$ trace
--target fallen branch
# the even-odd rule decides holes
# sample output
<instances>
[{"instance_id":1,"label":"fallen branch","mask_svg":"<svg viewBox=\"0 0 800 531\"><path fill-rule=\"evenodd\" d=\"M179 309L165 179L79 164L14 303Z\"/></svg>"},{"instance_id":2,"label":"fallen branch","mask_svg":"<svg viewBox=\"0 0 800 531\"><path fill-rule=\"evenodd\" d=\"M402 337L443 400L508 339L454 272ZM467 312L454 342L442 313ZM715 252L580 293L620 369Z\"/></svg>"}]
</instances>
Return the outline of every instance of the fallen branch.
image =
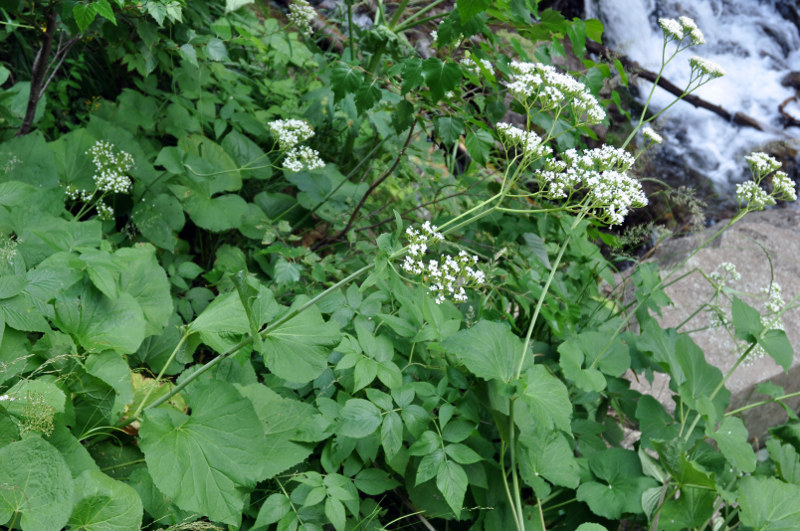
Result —
<instances>
[{"instance_id":1,"label":"fallen branch","mask_svg":"<svg viewBox=\"0 0 800 531\"><path fill-rule=\"evenodd\" d=\"M720 106L707 101L693 94L683 96L683 100L694 106L706 109L733 123L762 131L767 130L765 126L755 119L741 112L731 112ZM658 77L656 73L642 67L636 62L624 55L616 53L607 47L587 39L586 44L588 51L610 60L618 59L626 69L642 78L654 83ZM658 86L679 97L683 94L684 90L663 77L658 80Z\"/></svg>"},{"instance_id":2,"label":"fallen branch","mask_svg":"<svg viewBox=\"0 0 800 531\"><path fill-rule=\"evenodd\" d=\"M778 108L780 113L784 119L784 128L789 127L796 126L800 127L800 120L792 116L788 112L784 111L787 104L792 101L798 101L800 98L800 94L796 94L788 98L781 103Z\"/></svg>"}]
</instances>

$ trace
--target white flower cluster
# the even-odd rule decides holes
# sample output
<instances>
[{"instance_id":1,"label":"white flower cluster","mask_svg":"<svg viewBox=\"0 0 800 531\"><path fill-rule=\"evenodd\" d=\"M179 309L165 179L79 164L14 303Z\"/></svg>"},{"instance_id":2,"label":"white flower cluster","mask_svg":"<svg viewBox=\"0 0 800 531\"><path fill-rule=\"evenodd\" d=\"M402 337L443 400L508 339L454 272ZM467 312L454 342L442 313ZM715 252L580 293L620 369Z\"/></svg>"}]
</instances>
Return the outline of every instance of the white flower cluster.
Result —
<instances>
[{"instance_id":1,"label":"white flower cluster","mask_svg":"<svg viewBox=\"0 0 800 531\"><path fill-rule=\"evenodd\" d=\"M692 45L700 45L706 42L703 34L696 24L694 20L689 17L681 16L679 19L685 33L689 35Z\"/></svg>"},{"instance_id":2,"label":"white flower cluster","mask_svg":"<svg viewBox=\"0 0 800 531\"><path fill-rule=\"evenodd\" d=\"M550 199L563 198L579 190L585 190L588 198L588 207L596 211L595 216L603 222L612 225L621 224L631 208L646 206L648 201L638 181L628 176L626 172L636 160L626 151L607 145L579 153L574 148L562 153L563 162L552 159L546 160L544 169L535 172L541 187Z\"/></svg>"},{"instance_id":3,"label":"white flower cluster","mask_svg":"<svg viewBox=\"0 0 800 531\"><path fill-rule=\"evenodd\" d=\"M776 171L772 179L773 192L778 198L789 201L793 201L797 200L796 185L795 181L791 180L785 172L781 171Z\"/></svg>"},{"instance_id":4,"label":"white flower cluster","mask_svg":"<svg viewBox=\"0 0 800 531\"><path fill-rule=\"evenodd\" d=\"M775 204L775 200L754 181L747 181L736 185L736 192L737 200L739 204L747 207L751 207L755 210L761 210L767 206Z\"/></svg>"},{"instance_id":5,"label":"white flower cluster","mask_svg":"<svg viewBox=\"0 0 800 531\"><path fill-rule=\"evenodd\" d=\"M522 151L524 157L532 157L536 159L549 155L553 151L550 147L542 144L542 139L535 133L531 131L526 131L511 124L503 122L499 122L496 127L499 134L504 145L507 149L517 148Z\"/></svg>"},{"instance_id":6,"label":"white flower cluster","mask_svg":"<svg viewBox=\"0 0 800 531\"><path fill-rule=\"evenodd\" d=\"M432 259L425 262L424 257L429 245L442 240L443 236L438 231L437 227L425 222L419 231L411 227L407 228L406 233L409 239L408 253L401 267L405 272L421 275L430 283L429 292L435 296L435 303L440 304L446 300L451 299L457 302L465 302L467 298L465 288L470 287L477 287L485 282L485 274L477 268L478 256L470 255L462 250L456 258L450 255L441 255L439 260Z\"/></svg>"},{"instance_id":7,"label":"white flower cluster","mask_svg":"<svg viewBox=\"0 0 800 531\"><path fill-rule=\"evenodd\" d=\"M101 220L110 220L114 219L114 212L113 208L100 199L96 204L95 207L97 211L98 217Z\"/></svg>"},{"instance_id":8,"label":"white flower cluster","mask_svg":"<svg viewBox=\"0 0 800 531\"><path fill-rule=\"evenodd\" d=\"M510 94L526 107L530 108L534 104L538 104L544 111L550 111L562 107L571 109L573 117L576 121L588 124L595 124L601 122L605 117L605 112L596 99L587 89L584 85L568 75L560 73L552 66L539 63L533 63L514 61L510 64L512 73L510 82L506 85Z\"/></svg>"},{"instance_id":9,"label":"white flower cluster","mask_svg":"<svg viewBox=\"0 0 800 531\"><path fill-rule=\"evenodd\" d=\"M762 209L766 206L775 205L775 199L793 201L797 199L796 184L784 171L778 171L781 167L780 162L768 154L761 152L755 152L745 157L753 176L752 180L737 184L736 189L737 199L740 205L758 210ZM772 178L772 194L768 193L759 186L762 181L771 172L775 172Z\"/></svg>"},{"instance_id":10,"label":"white flower cluster","mask_svg":"<svg viewBox=\"0 0 800 531\"><path fill-rule=\"evenodd\" d=\"M304 120L292 119L287 120L277 120L273 121L268 124L271 134L277 139L281 151L286 151L305 141L314 136L314 132L310 125Z\"/></svg>"},{"instance_id":11,"label":"white flower cluster","mask_svg":"<svg viewBox=\"0 0 800 531\"><path fill-rule=\"evenodd\" d=\"M732 282L740 280L741 276L736 269L735 265L729 262L723 262L718 266L716 270L709 275L709 278L715 286L721 287Z\"/></svg>"},{"instance_id":12,"label":"white flower cluster","mask_svg":"<svg viewBox=\"0 0 800 531\"><path fill-rule=\"evenodd\" d=\"M461 59L460 64L470 73L476 76L481 76L483 70L489 72L492 76L496 73L491 62L487 60L476 58L471 56L469 57L465 57Z\"/></svg>"},{"instance_id":13,"label":"white flower cluster","mask_svg":"<svg viewBox=\"0 0 800 531\"><path fill-rule=\"evenodd\" d=\"M132 184L131 180L126 174L134 167L134 159L129 153L122 151L115 153L113 144L105 141L98 141L85 153L92 156L92 160L96 168L96 173L92 176L98 190L102 192L125 193L129 192Z\"/></svg>"},{"instance_id":14,"label":"white flower cluster","mask_svg":"<svg viewBox=\"0 0 800 531\"><path fill-rule=\"evenodd\" d=\"M90 200L93 196L95 192L90 192L86 190L79 189L73 185L67 185L65 188L65 195L72 200L79 200L86 202Z\"/></svg>"},{"instance_id":15,"label":"white flower cluster","mask_svg":"<svg viewBox=\"0 0 800 531\"><path fill-rule=\"evenodd\" d=\"M671 40L681 41L684 37L683 27L680 22L674 19L664 18L659 18L658 22L664 34L668 41Z\"/></svg>"},{"instance_id":16,"label":"white flower cluster","mask_svg":"<svg viewBox=\"0 0 800 531\"><path fill-rule=\"evenodd\" d=\"M321 159L317 151L307 146L300 146L292 148L286 156L283 162L283 167L292 172L298 172L304 170L310 171L323 168L325 167L325 163Z\"/></svg>"},{"instance_id":17,"label":"white flower cluster","mask_svg":"<svg viewBox=\"0 0 800 531\"><path fill-rule=\"evenodd\" d=\"M762 289L762 292L767 296L767 300L764 304L764 307L768 314L773 315L779 313L783 308L785 304L782 295L782 288L778 283L773 281L769 287Z\"/></svg>"},{"instance_id":18,"label":"white flower cluster","mask_svg":"<svg viewBox=\"0 0 800 531\"><path fill-rule=\"evenodd\" d=\"M698 56L692 56L688 61L693 72L698 74L700 78L708 76L709 79L713 79L721 77L726 74L725 70L718 64Z\"/></svg>"},{"instance_id":19,"label":"white flower cluster","mask_svg":"<svg viewBox=\"0 0 800 531\"><path fill-rule=\"evenodd\" d=\"M660 144L663 142L663 138L650 127L645 127L642 131L645 140L650 142L652 144Z\"/></svg>"},{"instance_id":20,"label":"white flower cluster","mask_svg":"<svg viewBox=\"0 0 800 531\"><path fill-rule=\"evenodd\" d=\"M688 35L690 40L689 46L704 44L706 42L703 34L696 24L694 20L686 16L681 16L678 20L665 18L660 18L658 22L668 42L672 40L680 42Z\"/></svg>"},{"instance_id":21,"label":"white flower cluster","mask_svg":"<svg viewBox=\"0 0 800 531\"><path fill-rule=\"evenodd\" d=\"M305 0L294 0L289 6L289 12L286 17L295 25L302 34L309 36L312 34L311 22L317 15L315 9Z\"/></svg>"},{"instance_id":22,"label":"white flower cluster","mask_svg":"<svg viewBox=\"0 0 800 531\"><path fill-rule=\"evenodd\" d=\"M781 163L773 157L763 152L754 152L744 158L750 168L752 173L757 176L763 176L768 174L781 168Z\"/></svg>"}]
</instances>

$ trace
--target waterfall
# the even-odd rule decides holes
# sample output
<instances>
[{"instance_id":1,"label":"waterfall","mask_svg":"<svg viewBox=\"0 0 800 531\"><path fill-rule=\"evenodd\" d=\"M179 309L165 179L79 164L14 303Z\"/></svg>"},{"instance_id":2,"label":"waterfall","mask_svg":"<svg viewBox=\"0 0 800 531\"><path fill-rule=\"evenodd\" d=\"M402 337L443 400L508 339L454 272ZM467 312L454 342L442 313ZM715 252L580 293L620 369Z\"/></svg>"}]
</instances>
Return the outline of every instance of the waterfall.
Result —
<instances>
[{"instance_id":1,"label":"waterfall","mask_svg":"<svg viewBox=\"0 0 800 531\"><path fill-rule=\"evenodd\" d=\"M777 0L586 0L586 16L600 19L605 25L604 42L616 51L626 54L645 68L658 72L661 59L662 33L657 21L660 17L674 18L685 15L694 19L705 35L707 44L694 47L675 58L663 75L682 88L689 77L688 57L698 55L720 64L727 72L726 76L712 81L695 92L699 97L719 105L733 113L739 111L766 125L768 130L764 132L728 123L717 115L681 101L665 113L653 127L665 137L664 156L679 158L686 166L707 176L721 189L745 177L743 156L770 141L800 137L800 128L782 129L777 105L794 94L794 89L780 85L781 80L790 70L800 70L800 27L780 14L796 9ZM674 99L672 95L657 88L650 104L658 111ZM653 85L639 79L640 98L646 97ZM790 108L794 116L800 118L799 106L795 105Z\"/></svg>"}]
</instances>

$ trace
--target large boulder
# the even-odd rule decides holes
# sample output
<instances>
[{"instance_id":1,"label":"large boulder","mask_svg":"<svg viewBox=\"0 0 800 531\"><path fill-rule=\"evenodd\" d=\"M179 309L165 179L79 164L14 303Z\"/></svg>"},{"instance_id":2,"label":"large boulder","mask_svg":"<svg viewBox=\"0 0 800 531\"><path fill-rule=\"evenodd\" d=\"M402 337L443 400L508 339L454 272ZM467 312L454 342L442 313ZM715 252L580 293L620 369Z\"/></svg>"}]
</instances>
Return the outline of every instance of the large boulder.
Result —
<instances>
[{"instance_id":1,"label":"large boulder","mask_svg":"<svg viewBox=\"0 0 800 531\"><path fill-rule=\"evenodd\" d=\"M740 280L730 283L731 287L741 292L740 298L757 309L762 310L764 298L763 290L775 281L782 287L783 297L787 303L800 292L800 212L789 209L775 209L748 215L700 250L683 265L684 259L710 239L727 221L723 221L703 232L668 242L657 250L655 257L665 271L676 270L672 278L688 273L685 278L665 289L674 304L662 309L661 325L665 327L677 327L713 294L714 289L700 271L710 274L724 262L733 263L741 276ZM763 356L739 366L725 385L732 392L731 409L769 398L756 390L760 383L771 382L784 388L786 393L800 391L800 310L794 309L783 314L783 325L790 341L795 348L795 357L788 374L768 356ZM701 311L678 331L691 331L692 339L704 350L707 361L726 374L734 365L738 356L737 345L730 332L721 327L711 327L711 312ZM780 406L774 403L746 411L743 416L753 438L763 438L769 428L785 421L788 416ZM634 379L633 387L652 394L670 410L675 409L667 379L663 374L657 374L652 386L642 378ZM796 410L800 403L800 397L786 402ZM726 309L730 317L730 303Z\"/></svg>"}]
</instances>

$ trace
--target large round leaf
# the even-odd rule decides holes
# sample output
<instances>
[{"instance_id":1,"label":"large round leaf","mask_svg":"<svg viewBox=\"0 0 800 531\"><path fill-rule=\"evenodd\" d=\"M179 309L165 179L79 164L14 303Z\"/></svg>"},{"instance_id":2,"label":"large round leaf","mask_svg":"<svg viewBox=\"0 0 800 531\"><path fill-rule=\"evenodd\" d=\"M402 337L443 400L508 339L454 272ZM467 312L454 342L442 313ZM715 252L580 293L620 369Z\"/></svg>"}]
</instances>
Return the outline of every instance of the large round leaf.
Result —
<instances>
[{"instance_id":1,"label":"large round leaf","mask_svg":"<svg viewBox=\"0 0 800 531\"><path fill-rule=\"evenodd\" d=\"M89 531L106 531L140 529L143 512L142 502L137 493L133 488L96 470L87 470L75 479L76 503L68 524L74 528Z\"/></svg>"},{"instance_id":2,"label":"large round leaf","mask_svg":"<svg viewBox=\"0 0 800 531\"><path fill-rule=\"evenodd\" d=\"M57 531L64 527L68 520L73 501L73 481L68 467L58 451L52 446L38 437L32 437L13 443L0 449L0 523L6 523L15 512L20 514L19 524L23 531Z\"/></svg>"},{"instance_id":3,"label":"large round leaf","mask_svg":"<svg viewBox=\"0 0 800 531\"><path fill-rule=\"evenodd\" d=\"M266 443L263 427L250 401L242 397L232 385L222 381L213 380L196 384L191 388L188 402L192 412L191 416L172 409L157 409L145 412L140 431L140 444L155 485L180 508L207 516L213 520L235 525L239 523L246 491L253 488L258 481L265 479Z\"/></svg>"}]
</instances>

